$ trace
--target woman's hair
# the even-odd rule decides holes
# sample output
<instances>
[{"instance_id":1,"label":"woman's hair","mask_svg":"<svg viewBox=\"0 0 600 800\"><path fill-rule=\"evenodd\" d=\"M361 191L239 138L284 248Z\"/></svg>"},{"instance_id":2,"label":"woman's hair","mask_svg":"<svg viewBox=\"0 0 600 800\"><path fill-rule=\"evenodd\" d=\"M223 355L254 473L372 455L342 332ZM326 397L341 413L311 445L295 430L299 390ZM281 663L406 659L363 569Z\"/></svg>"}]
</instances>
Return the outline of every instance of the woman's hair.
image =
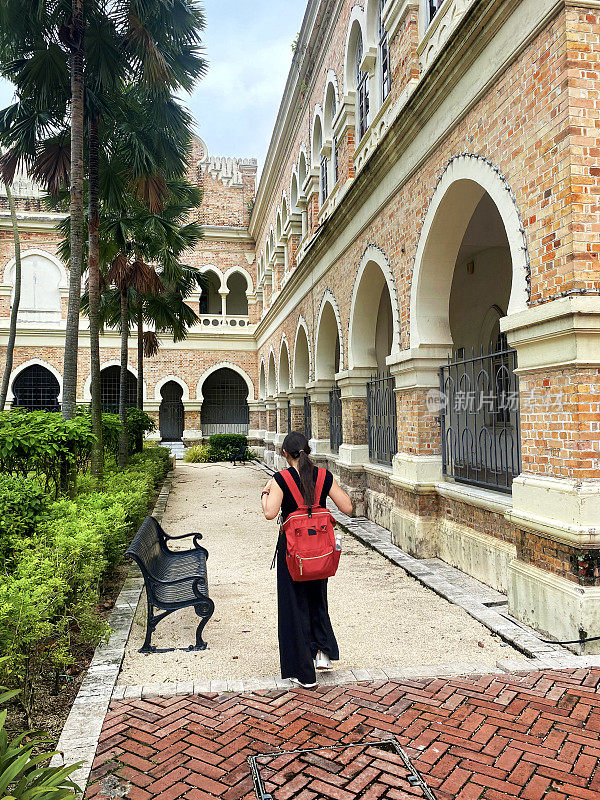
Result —
<instances>
[{"instance_id":1,"label":"woman's hair","mask_svg":"<svg viewBox=\"0 0 600 800\"><path fill-rule=\"evenodd\" d=\"M302 492L305 503L310 506L314 501L315 484L314 475L314 465L309 456L311 451L307 438L303 433L297 432L290 432L283 441L282 448L292 459L299 459L298 470L300 476L302 487Z\"/></svg>"}]
</instances>

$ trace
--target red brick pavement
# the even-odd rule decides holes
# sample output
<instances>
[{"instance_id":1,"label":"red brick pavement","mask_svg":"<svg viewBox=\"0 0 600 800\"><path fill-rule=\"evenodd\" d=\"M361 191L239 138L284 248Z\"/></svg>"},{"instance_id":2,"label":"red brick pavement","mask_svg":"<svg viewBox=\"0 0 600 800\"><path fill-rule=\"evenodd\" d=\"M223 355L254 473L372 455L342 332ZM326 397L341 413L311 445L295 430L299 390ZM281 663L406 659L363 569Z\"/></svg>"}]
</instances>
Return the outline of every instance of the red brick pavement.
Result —
<instances>
[{"instance_id":1,"label":"red brick pavement","mask_svg":"<svg viewBox=\"0 0 600 800\"><path fill-rule=\"evenodd\" d=\"M288 692L276 691L247 694L201 695L114 703L105 721L86 798L125 796L133 799L190 800L250 800L254 797L247 756L281 749L314 748L395 736L440 800L511 800L600 800L600 668L565 671L354 685ZM410 796L401 790L388 785L387 792L362 790L358 781L355 795L342 789L335 774L314 763L306 773L311 780L291 780L276 790L275 800L338 800L391 798L397 800Z\"/></svg>"}]
</instances>

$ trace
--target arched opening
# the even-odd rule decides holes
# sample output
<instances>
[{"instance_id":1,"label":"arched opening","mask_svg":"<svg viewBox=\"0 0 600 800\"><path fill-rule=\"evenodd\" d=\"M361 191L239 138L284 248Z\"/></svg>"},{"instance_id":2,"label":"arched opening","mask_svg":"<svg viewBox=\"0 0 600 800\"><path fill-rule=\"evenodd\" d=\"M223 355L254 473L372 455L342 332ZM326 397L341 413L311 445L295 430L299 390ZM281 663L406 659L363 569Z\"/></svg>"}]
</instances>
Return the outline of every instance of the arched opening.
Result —
<instances>
[{"instance_id":1,"label":"arched opening","mask_svg":"<svg viewBox=\"0 0 600 800\"><path fill-rule=\"evenodd\" d=\"M221 298L219 293L221 288L221 276L212 270L208 270L203 274L207 282L207 286L203 288L199 303L199 314L221 315L222 311L222 305Z\"/></svg>"},{"instance_id":2,"label":"arched opening","mask_svg":"<svg viewBox=\"0 0 600 800\"><path fill-rule=\"evenodd\" d=\"M331 144L331 154L329 168L329 181L332 191L337 183L339 175L339 169L338 148L337 139L334 134L333 127L333 121L337 112L337 106L336 89L333 82L330 82L327 88L324 111L324 126L325 124L324 136L325 142Z\"/></svg>"},{"instance_id":3,"label":"arched opening","mask_svg":"<svg viewBox=\"0 0 600 800\"><path fill-rule=\"evenodd\" d=\"M266 378L264 361L260 364L259 387L259 399L264 400L266 397Z\"/></svg>"},{"instance_id":4,"label":"arched opening","mask_svg":"<svg viewBox=\"0 0 600 800\"><path fill-rule=\"evenodd\" d=\"M277 394L276 375L276 368L274 355L272 351L271 351L268 364L267 381L267 387L268 397L273 398Z\"/></svg>"},{"instance_id":5,"label":"arched opening","mask_svg":"<svg viewBox=\"0 0 600 800\"><path fill-rule=\"evenodd\" d=\"M201 415L202 434L208 436L220 433L237 433L247 435L249 426L248 385L242 376L234 370L224 367L210 374L203 383L201 391L203 397Z\"/></svg>"},{"instance_id":6,"label":"arched opening","mask_svg":"<svg viewBox=\"0 0 600 800\"><path fill-rule=\"evenodd\" d=\"M102 409L104 413L118 413L119 409L120 379L120 367L116 365L102 369L100 375L100 388ZM137 381L134 375L128 369L126 381L126 407L134 407L137 405Z\"/></svg>"},{"instance_id":7,"label":"arched opening","mask_svg":"<svg viewBox=\"0 0 600 800\"><path fill-rule=\"evenodd\" d=\"M295 388L305 388L310 379L309 375L310 369L310 359L308 339L304 326L300 325L297 332L294 354L294 384Z\"/></svg>"},{"instance_id":8,"label":"arched opening","mask_svg":"<svg viewBox=\"0 0 600 800\"><path fill-rule=\"evenodd\" d=\"M182 401L183 393L183 387L178 383L174 381L168 381L161 389L161 403L159 407L159 424L161 439L167 442L182 441L184 430L184 406Z\"/></svg>"},{"instance_id":9,"label":"arched opening","mask_svg":"<svg viewBox=\"0 0 600 800\"><path fill-rule=\"evenodd\" d=\"M298 205L299 194L298 179L296 173L292 175L290 196L291 200L291 212L294 213L298 212L297 203Z\"/></svg>"},{"instance_id":10,"label":"arched opening","mask_svg":"<svg viewBox=\"0 0 600 800\"><path fill-rule=\"evenodd\" d=\"M394 340L394 316L390 288L380 265L373 260L367 260L359 276L353 299L351 329L351 363L354 368L368 368L372 374L367 383L367 417L369 452L370 461L390 467L398 448L395 382L389 371L387 360L392 353Z\"/></svg>"},{"instance_id":11,"label":"arched opening","mask_svg":"<svg viewBox=\"0 0 600 800\"><path fill-rule=\"evenodd\" d=\"M60 411L60 405L58 399L60 392L60 386L58 380L48 369L41 365L34 364L24 369L14 380L12 389L14 397L12 404L12 408L22 408L28 411L39 411L56 412Z\"/></svg>"},{"instance_id":12,"label":"arched opening","mask_svg":"<svg viewBox=\"0 0 600 800\"><path fill-rule=\"evenodd\" d=\"M504 189L494 195L495 183L489 183L490 191L474 180L462 178L451 183L437 203L434 216L424 228L427 236L416 278L416 302L412 305L414 341L443 345L453 354L442 368L442 457L444 474L461 482L508 492L521 467L518 386L516 353L508 347L505 337L500 334L500 321L520 290L515 284L515 252L522 258L523 252L511 242L511 232L504 222L513 215L518 219L512 199Z\"/></svg>"},{"instance_id":13,"label":"arched opening","mask_svg":"<svg viewBox=\"0 0 600 800\"><path fill-rule=\"evenodd\" d=\"M247 290L248 284L245 275L239 272L234 272L229 277L227 281L227 288L229 292L226 301L226 310L228 315L241 316L248 316L248 305Z\"/></svg>"},{"instance_id":14,"label":"arched opening","mask_svg":"<svg viewBox=\"0 0 600 800\"><path fill-rule=\"evenodd\" d=\"M285 340L281 344L279 363L279 394L287 393L290 388L290 363L288 349Z\"/></svg>"},{"instance_id":15,"label":"arched opening","mask_svg":"<svg viewBox=\"0 0 600 800\"><path fill-rule=\"evenodd\" d=\"M307 176L307 164L306 157L304 151L301 151L299 156L298 173L299 194L302 195L304 190L304 184L306 180Z\"/></svg>"},{"instance_id":16,"label":"arched opening","mask_svg":"<svg viewBox=\"0 0 600 800\"><path fill-rule=\"evenodd\" d=\"M341 343L337 318L331 302L326 301L322 308L317 335L315 367L315 373L316 379L332 383L329 395L329 410L330 444L331 452L337 453L343 441L341 392L339 388L335 383L335 375L340 371L341 357Z\"/></svg>"}]
</instances>

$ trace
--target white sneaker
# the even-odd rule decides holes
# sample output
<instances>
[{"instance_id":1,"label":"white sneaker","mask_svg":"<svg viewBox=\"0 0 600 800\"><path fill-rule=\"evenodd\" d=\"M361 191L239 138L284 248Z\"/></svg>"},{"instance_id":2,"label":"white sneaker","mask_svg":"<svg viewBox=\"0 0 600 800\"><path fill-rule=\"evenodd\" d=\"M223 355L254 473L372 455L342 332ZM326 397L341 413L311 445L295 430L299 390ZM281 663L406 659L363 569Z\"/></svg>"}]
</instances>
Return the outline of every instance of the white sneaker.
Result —
<instances>
[{"instance_id":1,"label":"white sneaker","mask_svg":"<svg viewBox=\"0 0 600 800\"><path fill-rule=\"evenodd\" d=\"M331 670L333 667L332 663L328 656L321 651L318 651L315 661L315 668L318 670Z\"/></svg>"},{"instance_id":2,"label":"white sneaker","mask_svg":"<svg viewBox=\"0 0 600 800\"><path fill-rule=\"evenodd\" d=\"M297 685L301 686L301 687L309 689L317 687L317 682L311 683L304 683L299 680L300 679L294 678L290 678L290 681Z\"/></svg>"}]
</instances>

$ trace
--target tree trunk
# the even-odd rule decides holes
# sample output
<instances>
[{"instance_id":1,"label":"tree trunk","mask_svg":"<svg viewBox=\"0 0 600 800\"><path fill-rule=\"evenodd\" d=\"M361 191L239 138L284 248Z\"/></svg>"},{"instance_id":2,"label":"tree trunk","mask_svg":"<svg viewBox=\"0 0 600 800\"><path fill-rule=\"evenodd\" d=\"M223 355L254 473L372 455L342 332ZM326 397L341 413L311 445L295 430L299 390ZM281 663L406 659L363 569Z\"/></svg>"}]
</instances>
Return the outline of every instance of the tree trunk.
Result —
<instances>
[{"instance_id":1,"label":"tree trunk","mask_svg":"<svg viewBox=\"0 0 600 800\"><path fill-rule=\"evenodd\" d=\"M88 136L89 150L89 220L88 224L89 246L89 327L90 349L91 399L91 410L92 430L96 438L92 451L91 472L95 478L102 479L104 468L104 454L102 424L102 413L100 379L99 315L100 295L99 250L99 212L98 205L99 183L98 154L99 145L98 138L98 118L94 116L90 119Z\"/></svg>"},{"instance_id":2,"label":"tree trunk","mask_svg":"<svg viewBox=\"0 0 600 800\"><path fill-rule=\"evenodd\" d=\"M16 210L12 193L10 187L6 184L7 197L10 210L14 241L15 264L14 281L14 293L11 311L9 333L7 345L5 368L0 393L0 412L4 411L12 368L17 329L17 322L21 291L21 262L20 239Z\"/></svg>"},{"instance_id":3,"label":"tree trunk","mask_svg":"<svg viewBox=\"0 0 600 800\"><path fill-rule=\"evenodd\" d=\"M129 449L127 431L127 407L126 403L127 397L128 355L129 322L128 313L128 291L121 289L121 353L120 376L119 413L121 424L121 429L119 437L119 451L118 462L120 467L123 468L128 464Z\"/></svg>"},{"instance_id":4,"label":"tree trunk","mask_svg":"<svg viewBox=\"0 0 600 800\"><path fill-rule=\"evenodd\" d=\"M83 0L72 0L72 24L75 44L70 57L71 85L71 151L70 224L69 297L65 339L62 412L64 420L73 418L76 412L77 377L78 369L78 349L83 249L84 216L83 211L83 186L84 172L83 168L84 112L83 55Z\"/></svg>"},{"instance_id":5,"label":"tree trunk","mask_svg":"<svg viewBox=\"0 0 600 800\"><path fill-rule=\"evenodd\" d=\"M137 330L138 380L137 378L137 407L141 410L143 410L144 404L143 396L144 366L144 346L143 335L144 331L143 324L143 307L141 303L138 313Z\"/></svg>"}]
</instances>

